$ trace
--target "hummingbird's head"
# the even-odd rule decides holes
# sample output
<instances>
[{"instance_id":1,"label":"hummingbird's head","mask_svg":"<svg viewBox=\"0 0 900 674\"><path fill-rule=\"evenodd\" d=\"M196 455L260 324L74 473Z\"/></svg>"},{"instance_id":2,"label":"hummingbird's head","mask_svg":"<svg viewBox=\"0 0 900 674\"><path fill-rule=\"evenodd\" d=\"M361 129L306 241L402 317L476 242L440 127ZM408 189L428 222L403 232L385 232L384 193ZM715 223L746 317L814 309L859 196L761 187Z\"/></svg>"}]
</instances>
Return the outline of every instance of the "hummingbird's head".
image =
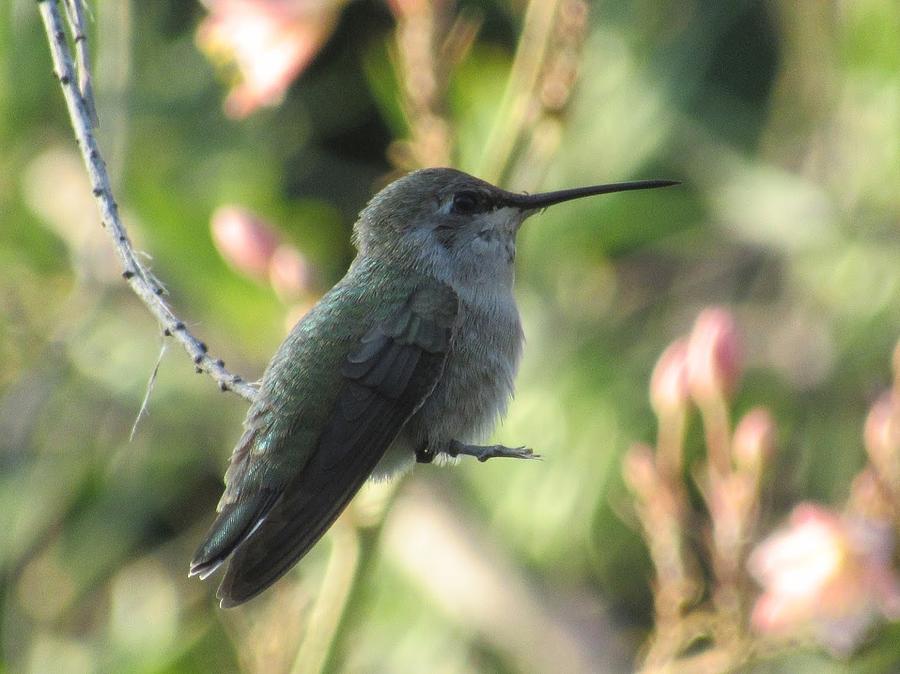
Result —
<instances>
[{"instance_id":1,"label":"hummingbird's head","mask_svg":"<svg viewBox=\"0 0 900 674\"><path fill-rule=\"evenodd\" d=\"M448 168L429 168L412 172L390 184L373 197L360 215L353 232L361 255L375 255L431 267L438 267L466 275L496 274L498 268L510 268L515 256L515 236L523 221L531 215L553 204L590 195L678 184L673 181L643 181L586 187L535 194L513 193L457 170Z\"/></svg>"}]
</instances>

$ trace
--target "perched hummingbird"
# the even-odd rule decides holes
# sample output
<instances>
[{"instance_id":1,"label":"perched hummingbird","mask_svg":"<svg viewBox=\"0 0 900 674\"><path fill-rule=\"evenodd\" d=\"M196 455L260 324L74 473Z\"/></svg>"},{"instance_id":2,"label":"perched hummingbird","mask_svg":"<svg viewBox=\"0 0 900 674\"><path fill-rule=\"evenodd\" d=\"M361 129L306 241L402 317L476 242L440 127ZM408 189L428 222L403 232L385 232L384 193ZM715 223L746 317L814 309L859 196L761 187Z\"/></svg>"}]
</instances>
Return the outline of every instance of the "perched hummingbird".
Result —
<instances>
[{"instance_id":1,"label":"perched hummingbird","mask_svg":"<svg viewBox=\"0 0 900 674\"><path fill-rule=\"evenodd\" d=\"M531 449L469 444L485 437L509 403L524 336L513 293L515 237L524 219L550 205L591 195L668 186L677 182L659 180L600 185L536 194L514 194L452 168L434 168L414 171L383 188L363 209L353 229L358 254L346 275L298 322L270 362L261 381L258 399L247 412L244 432L231 456L217 518L191 563L190 573L204 579L231 558L218 592L222 607L236 606L256 596L288 571L320 538L370 476L382 477L436 457L474 456L482 461L495 457L534 458Z\"/></svg>"}]
</instances>

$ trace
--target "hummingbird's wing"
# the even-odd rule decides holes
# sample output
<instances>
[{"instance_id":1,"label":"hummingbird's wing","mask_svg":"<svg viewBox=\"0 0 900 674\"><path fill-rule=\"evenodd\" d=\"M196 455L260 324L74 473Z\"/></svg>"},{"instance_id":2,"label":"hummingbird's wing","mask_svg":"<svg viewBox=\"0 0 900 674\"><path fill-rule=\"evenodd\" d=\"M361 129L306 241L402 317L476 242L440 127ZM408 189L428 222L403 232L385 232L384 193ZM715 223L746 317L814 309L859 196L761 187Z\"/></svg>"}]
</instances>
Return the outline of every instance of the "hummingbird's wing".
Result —
<instances>
[{"instance_id":1,"label":"hummingbird's wing","mask_svg":"<svg viewBox=\"0 0 900 674\"><path fill-rule=\"evenodd\" d=\"M240 515L243 529L218 592L223 607L234 606L248 600L272 584L296 563L320 538L371 473L408 418L417 410L438 383L451 342L458 309L457 297L448 286L427 278L401 303L396 303L352 346L340 369L341 381L336 398L314 449L305 465L275 493L260 490L254 498L242 499L235 505L248 511Z\"/></svg>"}]
</instances>

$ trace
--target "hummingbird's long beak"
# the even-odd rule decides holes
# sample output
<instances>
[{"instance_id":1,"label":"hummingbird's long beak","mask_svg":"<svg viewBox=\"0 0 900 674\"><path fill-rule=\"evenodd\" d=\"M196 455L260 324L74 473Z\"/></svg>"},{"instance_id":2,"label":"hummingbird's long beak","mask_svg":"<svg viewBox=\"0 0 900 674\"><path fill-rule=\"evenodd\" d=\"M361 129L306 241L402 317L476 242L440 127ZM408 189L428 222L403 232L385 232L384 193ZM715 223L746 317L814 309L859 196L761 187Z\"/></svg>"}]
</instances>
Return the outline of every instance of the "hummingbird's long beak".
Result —
<instances>
[{"instance_id":1,"label":"hummingbird's long beak","mask_svg":"<svg viewBox=\"0 0 900 674\"><path fill-rule=\"evenodd\" d=\"M505 197L508 204L523 210L532 211L542 209L558 203L589 196L634 190L651 189L671 186L680 184L680 182L671 180L643 180L590 186L533 194L520 194L510 193Z\"/></svg>"}]
</instances>

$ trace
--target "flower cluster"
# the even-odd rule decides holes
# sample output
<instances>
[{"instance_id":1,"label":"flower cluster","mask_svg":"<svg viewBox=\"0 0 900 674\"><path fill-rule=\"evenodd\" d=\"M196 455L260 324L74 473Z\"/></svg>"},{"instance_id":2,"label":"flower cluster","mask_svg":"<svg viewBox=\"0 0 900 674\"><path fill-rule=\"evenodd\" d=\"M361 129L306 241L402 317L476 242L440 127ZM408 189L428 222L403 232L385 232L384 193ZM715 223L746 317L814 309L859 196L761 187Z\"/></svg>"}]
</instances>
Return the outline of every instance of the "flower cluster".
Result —
<instances>
[{"instance_id":1,"label":"flower cluster","mask_svg":"<svg viewBox=\"0 0 900 674\"><path fill-rule=\"evenodd\" d=\"M711 638L718 647L728 644L728 652L739 658L746 650L739 640L747 587L743 564L757 522L762 477L773 453L775 429L770 413L762 407L747 412L732 431L729 406L742 374L742 347L734 319L724 308L709 308L699 315L690 334L672 343L662 354L651 377L650 400L658 421L657 446L634 445L625 456L624 471L626 482L633 494L641 524L656 570L655 598L657 634L645 661L649 669L673 660L698 638ZM695 410L702 421L707 455L696 467L685 466L685 430ZM692 545L697 517L691 506L684 477L690 471L706 505L705 554ZM713 572L714 587L710 591L701 571L701 559L708 560ZM711 595L711 606L700 608L703 597ZM694 629L684 629L689 617Z\"/></svg>"},{"instance_id":2,"label":"flower cluster","mask_svg":"<svg viewBox=\"0 0 900 674\"><path fill-rule=\"evenodd\" d=\"M842 512L818 504L804 503L794 508L785 527L772 535L755 549L749 561L750 572L764 589L753 610L752 625L758 633L784 638L808 633L834 655L843 656L851 655L879 619L900 620L900 580L893 565L900 492L900 347L899 343L894 355L894 387L881 395L871 408L864 427L864 442L869 462L853 480L848 500Z\"/></svg>"},{"instance_id":3,"label":"flower cluster","mask_svg":"<svg viewBox=\"0 0 900 674\"><path fill-rule=\"evenodd\" d=\"M869 462L855 478L843 512L810 502L795 506L785 526L754 546L766 472L774 453L776 429L771 414L763 406L749 410L732 429L730 407L742 373L741 345L733 316L722 308L710 308L700 313L689 336L674 341L660 356L650 381L650 402L659 422L656 447L636 443L625 456L623 468L655 569L656 630L643 664L648 672L665 669L677 661L688 669L733 669L765 645L770 647L810 638L838 657L852 654L879 619L900 620L900 580L894 568L895 539L900 508L900 344L894 355L895 384L874 403L865 425L864 438ZM702 424L706 453L695 465L685 465L685 430L695 411ZM697 514L688 496L687 476L691 476L705 507ZM695 545L697 522L702 526L704 545ZM710 645L698 652L691 646L702 641ZM759 594L751 579L763 589Z\"/></svg>"},{"instance_id":4,"label":"flower cluster","mask_svg":"<svg viewBox=\"0 0 900 674\"><path fill-rule=\"evenodd\" d=\"M817 504L803 503L793 509L787 525L760 544L749 559L749 570L765 590L756 602L752 615L753 626L758 632L788 638L808 632L834 655L847 656L853 651L879 617L900 619L900 585L892 567L894 533L890 522L835 511Z\"/></svg>"}]
</instances>

